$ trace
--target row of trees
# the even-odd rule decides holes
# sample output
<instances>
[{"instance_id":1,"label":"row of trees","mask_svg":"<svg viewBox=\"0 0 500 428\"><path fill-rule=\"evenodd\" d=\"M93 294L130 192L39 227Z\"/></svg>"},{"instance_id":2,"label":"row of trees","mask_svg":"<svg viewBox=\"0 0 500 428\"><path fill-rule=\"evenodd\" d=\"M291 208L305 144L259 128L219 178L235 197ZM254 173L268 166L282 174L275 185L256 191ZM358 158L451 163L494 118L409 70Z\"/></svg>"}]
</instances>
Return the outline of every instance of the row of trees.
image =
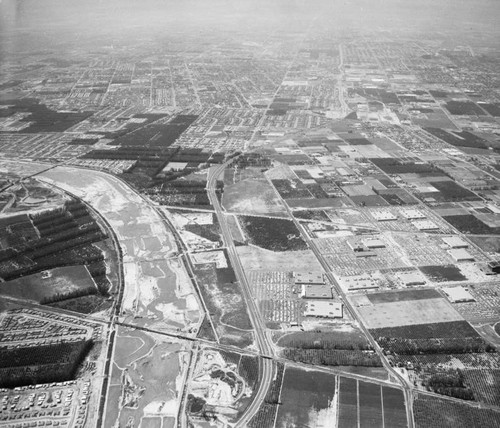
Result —
<instances>
[{"instance_id":1,"label":"row of trees","mask_svg":"<svg viewBox=\"0 0 500 428\"><path fill-rule=\"evenodd\" d=\"M286 348L283 351L283 356L293 361L316 365L339 366L354 366L377 367L381 367L382 364L377 354L373 352L326 349L308 349Z\"/></svg>"},{"instance_id":2,"label":"row of trees","mask_svg":"<svg viewBox=\"0 0 500 428\"><path fill-rule=\"evenodd\" d=\"M480 337L437 338L417 339L378 337L377 341L386 352L389 351L396 354L403 355L434 354L460 354L469 353L496 352L495 348Z\"/></svg>"}]
</instances>

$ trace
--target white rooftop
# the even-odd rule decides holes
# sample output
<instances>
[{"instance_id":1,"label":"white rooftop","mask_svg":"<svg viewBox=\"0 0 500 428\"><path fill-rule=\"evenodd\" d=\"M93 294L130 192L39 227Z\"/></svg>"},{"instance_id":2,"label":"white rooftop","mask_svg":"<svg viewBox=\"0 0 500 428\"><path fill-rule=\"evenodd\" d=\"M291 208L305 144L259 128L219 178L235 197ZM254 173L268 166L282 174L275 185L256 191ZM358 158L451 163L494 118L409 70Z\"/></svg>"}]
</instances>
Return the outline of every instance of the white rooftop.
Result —
<instances>
[{"instance_id":1,"label":"white rooftop","mask_svg":"<svg viewBox=\"0 0 500 428\"><path fill-rule=\"evenodd\" d=\"M374 218L378 221L388 221L397 220L397 216L392 213L389 211L375 211L371 213Z\"/></svg>"},{"instance_id":2,"label":"white rooftop","mask_svg":"<svg viewBox=\"0 0 500 428\"><path fill-rule=\"evenodd\" d=\"M452 303L458 302L462 302L475 301L474 297L470 293L467 289L461 286L456 287L448 287L442 288L443 291Z\"/></svg>"},{"instance_id":3,"label":"white rooftop","mask_svg":"<svg viewBox=\"0 0 500 428\"><path fill-rule=\"evenodd\" d=\"M440 228L433 222L429 220L414 220L416 221L412 221L412 225L416 227L417 229L422 230L436 230Z\"/></svg>"},{"instance_id":4,"label":"white rooftop","mask_svg":"<svg viewBox=\"0 0 500 428\"><path fill-rule=\"evenodd\" d=\"M468 247L468 243L463 240L459 237L453 236L449 237L443 237L442 240L451 248L466 248Z\"/></svg>"},{"instance_id":5,"label":"white rooftop","mask_svg":"<svg viewBox=\"0 0 500 428\"><path fill-rule=\"evenodd\" d=\"M474 257L468 252L465 249L459 248L455 249L451 249L449 250L449 254L457 261L473 261Z\"/></svg>"},{"instance_id":6,"label":"white rooftop","mask_svg":"<svg viewBox=\"0 0 500 428\"><path fill-rule=\"evenodd\" d=\"M321 317L332 318L343 318L343 307L342 303L338 302L324 301L308 301L304 315L307 316Z\"/></svg>"}]
</instances>

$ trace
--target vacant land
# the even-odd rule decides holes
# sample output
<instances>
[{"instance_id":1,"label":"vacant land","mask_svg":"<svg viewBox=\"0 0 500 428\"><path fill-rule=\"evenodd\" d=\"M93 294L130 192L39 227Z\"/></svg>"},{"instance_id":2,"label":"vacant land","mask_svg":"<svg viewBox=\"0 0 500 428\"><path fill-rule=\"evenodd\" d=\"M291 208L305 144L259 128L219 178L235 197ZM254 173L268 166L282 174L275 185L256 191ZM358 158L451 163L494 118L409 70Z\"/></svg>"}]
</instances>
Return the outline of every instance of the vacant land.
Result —
<instances>
[{"instance_id":1,"label":"vacant land","mask_svg":"<svg viewBox=\"0 0 500 428\"><path fill-rule=\"evenodd\" d=\"M216 268L214 263L196 264L195 274L203 298L206 304L218 335L222 342L243 347L247 346L253 342L252 335L250 331L252 327L242 295L241 286L237 281L233 270L230 266L226 268Z\"/></svg>"},{"instance_id":2,"label":"vacant land","mask_svg":"<svg viewBox=\"0 0 500 428\"><path fill-rule=\"evenodd\" d=\"M358 310L367 326L372 329L376 328L391 327L406 325L420 324L424 322L437 322L458 321L463 320L462 316L443 298L435 298L433 299L427 299L386 303L382 303L371 306L358 307Z\"/></svg>"},{"instance_id":3,"label":"vacant land","mask_svg":"<svg viewBox=\"0 0 500 428\"><path fill-rule=\"evenodd\" d=\"M248 270L277 271L322 271L322 268L311 250L278 253L252 246L240 246L236 249L246 271Z\"/></svg>"},{"instance_id":4,"label":"vacant land","mask_svg":"<svg viewBox=\"0 0 500 428\"><path fill-rule=\"evenodd\" d=\"M244 180L232 185L225 187L222 202L227 211L240 213L257 214L269 214L273 215L286 213L284 206L271 185L265 180Z\"/></svg>"}]
</instances>

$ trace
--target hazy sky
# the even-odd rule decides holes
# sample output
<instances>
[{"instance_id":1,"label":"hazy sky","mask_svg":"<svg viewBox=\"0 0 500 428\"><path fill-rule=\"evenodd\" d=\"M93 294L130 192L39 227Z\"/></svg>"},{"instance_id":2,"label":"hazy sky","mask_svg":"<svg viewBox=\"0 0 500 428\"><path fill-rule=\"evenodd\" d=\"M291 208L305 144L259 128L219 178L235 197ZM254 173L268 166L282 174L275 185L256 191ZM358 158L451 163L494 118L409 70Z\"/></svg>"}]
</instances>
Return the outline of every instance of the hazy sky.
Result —
<instances>
[{"instance_id":1,"label":"hazy sky","mask_svg":"<svg viewBox=\"0 0 500 428\"><path fill-rule=\"evenodd\" d=\"M500 20L500 0L174 0L0 0L0 33L7 34L23 32L24 36L32 36L36 40L42 32L50 31L63 34L66 30L71 33L78 32L83 37L113 31L119 34L133 36L133 29L141 28L154 34L168 34L171 28L203 31L207 29L232 31L261 25L265 27L281 27L299 31L310 24L312 19L321 21L322 25L348 32L354 29L368 30L372 29L394 31L454 31L459 35L474 31L486 34L497 31Z\"/></svg>"}]
</instances>

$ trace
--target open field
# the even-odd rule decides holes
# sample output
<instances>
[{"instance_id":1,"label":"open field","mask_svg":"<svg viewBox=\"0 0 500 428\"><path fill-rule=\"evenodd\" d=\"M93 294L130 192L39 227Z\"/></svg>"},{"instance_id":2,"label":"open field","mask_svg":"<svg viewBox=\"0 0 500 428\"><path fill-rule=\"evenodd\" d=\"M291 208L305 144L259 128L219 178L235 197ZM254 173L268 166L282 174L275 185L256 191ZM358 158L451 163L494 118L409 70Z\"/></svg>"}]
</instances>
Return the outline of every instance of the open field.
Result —
<instances>
[{"instance_id":1,"label":"open field","mask_svg":"<svg viewBox=\"0 0 500 428\"><path fill-rule=\"evenodd\" d=\"M243 347L247 346L253 342L253 339L251 331L252 327L243 298L240 284L237 282L235 274L231 266L227 266L227 260L225 268L218 268L212 263L208 263L195 265L195 273L200 289L202 296L209 311L209 315L212 319L218 335L223 342Z\"/></svg>"},{"instance_id":2,"label":"open field","mask_svg":"<svg viewBox=\"0 0 500 428\"><path fill-rule=\"evenodd\" d=\"M265 179L261 180L245 180L229 186L225 186L222 201L222 205L228 212L255 214L282 215L286 214L285 208L277 196L274 189Z\"/></svg>"},{"instance_id":3,"label":"open field","mask_svg":"<svg viewBox=\"0 0 500 428\"><path fill-rule=\"evenodd\" d=\"M39 273L33 274L9 281L0 284L0 294L18 299L34 301L43 303L60 295L65 296L70 296L94 294L99 293L97 287L86 266L67 266L53 269Z\"/></svg>"},{"instance_id":4,"label":"open field","mask_svg":"<svg viewBox=\"0 0 500 428\"><path fill-rule=\"evenodd\" d=\"M394 302L388 303L381 303L370 306L359 306L357 309L366 324L370 329L408 325L454 321L458 321L463 320L462 316L454 309L446 299L442 298L416 300ZM356 298L352 297L351 298L356 306Z\"/></svg>"},{"instance_id":5,"label":"open field","mask_svg":"<svg viewBox=\"0 0 500 428\"><path fill-rule=\"evenodd\" d=\"M284 428L294 426L307 426L312 428L325 426L326 423L336 418L335 409L335 385L337 380L335 376L317 372L304 370L288 367L285 372L280 400L282 404L279 408L276 423L276 428Z\"/></svg>"},{"instance_id":6,"label":"open field","mask_svg":"<svg viewBox=\"0 0 500 428\"><path fill-rule=\"evenodd\" d=\"M321 271L322 269L313 252L309 250L288 252L282 252L280 253L262 249L255 246L250 245L246 246L240 246L236 248L245 270L282 271Z\"/></svg>"}]
</instances>

